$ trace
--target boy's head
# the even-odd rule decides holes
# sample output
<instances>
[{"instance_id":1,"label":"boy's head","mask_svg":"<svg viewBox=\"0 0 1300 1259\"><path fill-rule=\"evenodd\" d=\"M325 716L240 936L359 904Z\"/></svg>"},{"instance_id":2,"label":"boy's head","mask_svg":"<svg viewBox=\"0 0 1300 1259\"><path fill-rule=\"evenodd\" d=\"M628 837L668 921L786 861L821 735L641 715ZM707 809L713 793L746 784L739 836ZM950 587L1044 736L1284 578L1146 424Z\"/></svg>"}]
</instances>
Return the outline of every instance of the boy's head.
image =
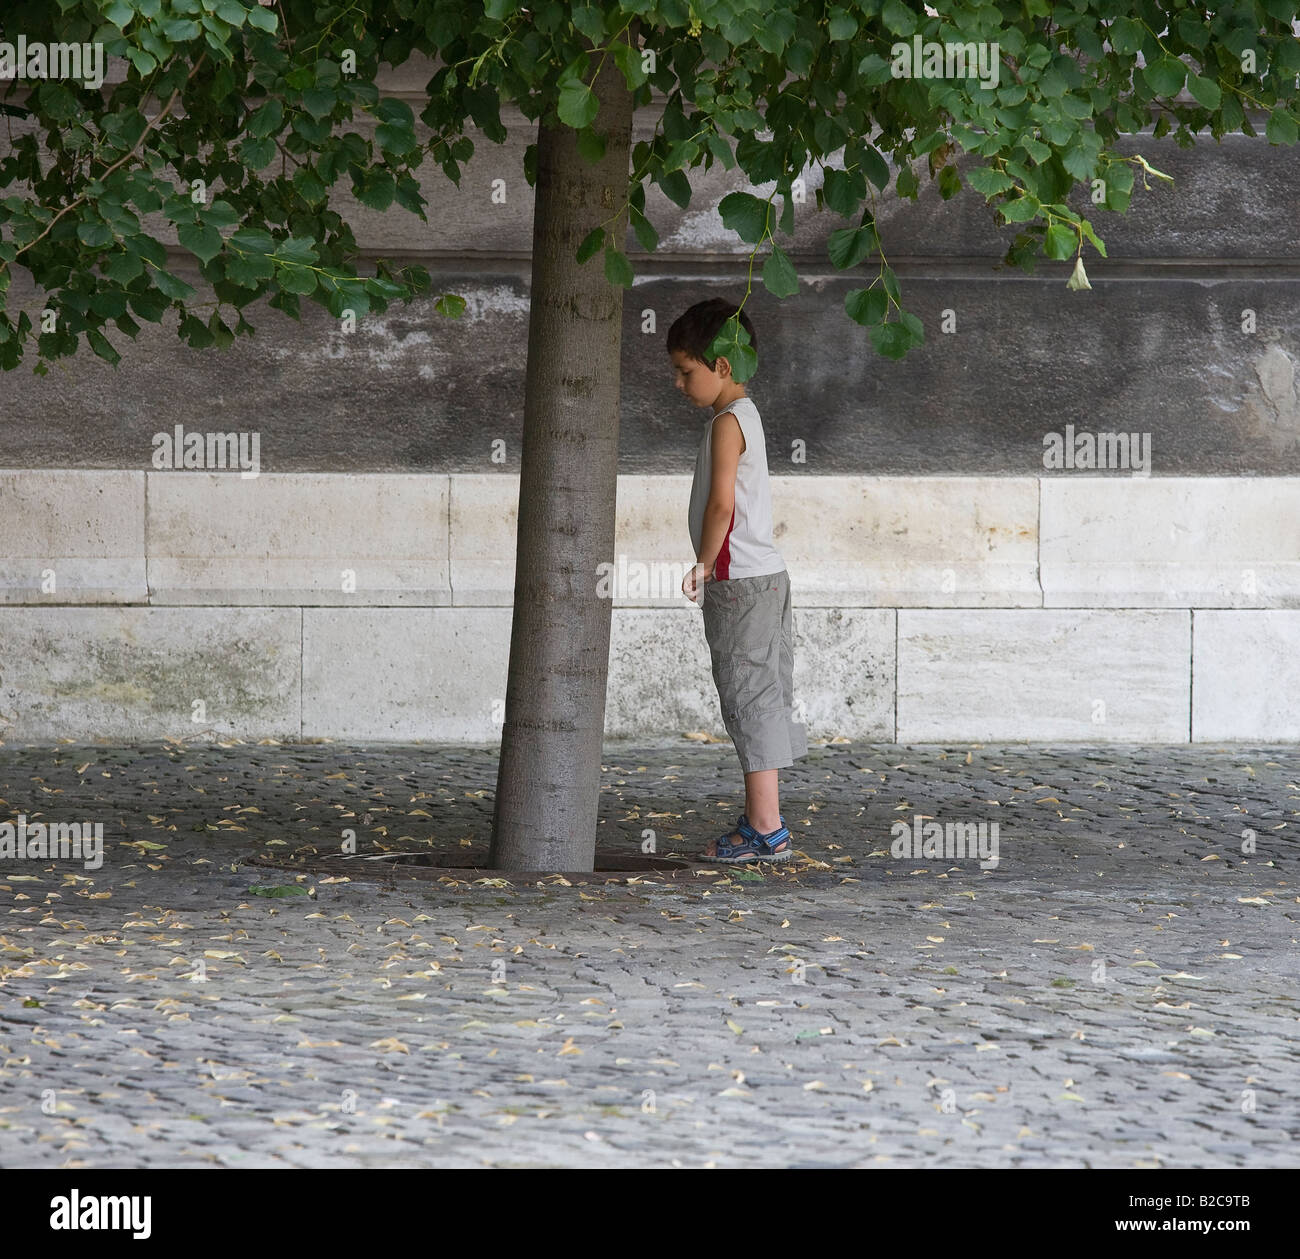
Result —
<instances>
[{"instance_id":1,"label":"boy's head","mask_svg":"<svg viewBox=\"0 0 1300 1259\"><path fill-rule=\"evenodd\" d=\"M677 385L697 406L711 405L725 386L732 383L731 364L725 356L708 357L708 348L725 323L737 313L739 303L716 297L693 305L674 321L667 334L667 350L675 368ZM756 333L747 313L740 309L739 316L740 324L750 338L750 346L757 347Z\"/></svg>"}]
</instances>

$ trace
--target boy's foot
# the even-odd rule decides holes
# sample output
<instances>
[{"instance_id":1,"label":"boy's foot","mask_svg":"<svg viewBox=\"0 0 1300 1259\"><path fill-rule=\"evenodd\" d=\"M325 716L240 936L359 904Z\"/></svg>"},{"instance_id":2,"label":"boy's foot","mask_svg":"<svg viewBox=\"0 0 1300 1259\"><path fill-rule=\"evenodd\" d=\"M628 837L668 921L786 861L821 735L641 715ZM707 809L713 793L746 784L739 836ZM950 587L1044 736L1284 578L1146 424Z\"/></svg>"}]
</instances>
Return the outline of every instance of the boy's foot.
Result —
<instances>
[{"instance_id":1,"label":"boy's foot","mask_svg":"<svg viewBox=\"0 0 1300 1259\"><path fill-rule=\"evenodd\" d=\"M700 856L701 860L726 864L745 864L760 861L782 862L789 859L792 853L792 839L781 816L779 828L767 834L761 834L751 826L746 816L739 815L736 831L711 842Z\"/></svg>"}]
</instances>

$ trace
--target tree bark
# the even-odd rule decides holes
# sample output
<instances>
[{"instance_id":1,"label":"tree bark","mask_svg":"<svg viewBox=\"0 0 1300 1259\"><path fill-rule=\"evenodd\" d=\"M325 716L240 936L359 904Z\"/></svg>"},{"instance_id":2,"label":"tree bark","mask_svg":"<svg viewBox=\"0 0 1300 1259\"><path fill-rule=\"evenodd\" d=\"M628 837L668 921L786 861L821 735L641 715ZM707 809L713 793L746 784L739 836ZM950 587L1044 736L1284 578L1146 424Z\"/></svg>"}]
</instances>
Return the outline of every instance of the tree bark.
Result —
<instances>
[{"instance_id":1,"label":"tree bark","mask_svg":"<svg viewBox=\"0 0 1300 1259\"><path fill-rule=\"evenodd\" d=\"M590 872L594 865L612 602L596 595L599 564L614 560L623 289L607 282L600 254L579 266L574 253L590 231L605 222L607 241L622 249L626 235L626 211L606 222L627 195L633 100L611 56L592 85L600 107L593 127L606 138L604 158L590 166L579 153L574 129L542 119L538 130L530 309L512 635L490 862L495 869Z\"/></svg>"}]
</instances>

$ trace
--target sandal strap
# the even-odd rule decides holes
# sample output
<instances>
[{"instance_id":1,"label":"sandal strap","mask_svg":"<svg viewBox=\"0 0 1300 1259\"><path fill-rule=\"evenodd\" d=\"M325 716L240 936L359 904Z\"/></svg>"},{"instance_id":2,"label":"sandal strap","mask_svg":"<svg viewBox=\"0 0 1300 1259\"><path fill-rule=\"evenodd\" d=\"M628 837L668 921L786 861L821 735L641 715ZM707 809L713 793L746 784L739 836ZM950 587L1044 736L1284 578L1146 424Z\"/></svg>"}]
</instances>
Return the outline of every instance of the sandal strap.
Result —
<instances>
[{"instance_id":1,"label":"sandal strap","mask_svg":"<svg viewBox=\"0 0 1300 1259\"><path fill-rule=\"evenodd\" d=\"M743 813L738 820L738 831L748 840L758 845L758 850L775 851L776 845L787 839L792 839L789 831L782 821L782 825L775 831L768 835L761 835L750 823Z\"/></svg>"}]
</instances>

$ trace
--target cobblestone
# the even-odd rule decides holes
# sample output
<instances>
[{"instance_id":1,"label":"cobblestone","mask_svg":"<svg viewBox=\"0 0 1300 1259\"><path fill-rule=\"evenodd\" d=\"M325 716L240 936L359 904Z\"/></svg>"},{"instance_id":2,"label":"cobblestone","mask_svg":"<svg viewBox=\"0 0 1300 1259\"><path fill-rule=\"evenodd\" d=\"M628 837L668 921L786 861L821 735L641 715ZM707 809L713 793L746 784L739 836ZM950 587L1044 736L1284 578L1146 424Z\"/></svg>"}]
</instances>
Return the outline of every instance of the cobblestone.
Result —
<instances>
[{"instance_id":1,"label":"cobblestone","mask_svg":"<svg viewBox=\"0 0 1300 1259\"><path fill-rule=\"evenodd\" d=\"M7 1166L740 1166L761 1160L792 1166L1295 1166L1300 1135L1297 966L1297 777L1295 748L819 746L783 777L783 807L800 856L786 868L521 882L449 870L440 881L304 880L314 897L262 898L248 889L296 882L292 872L246 863L253 854L336 848L349 828L361 849L386 845L486 858L497 760L488 748L262 744L0 747L0 820L104 822L103 868L68 860L0 860L0 1164ZM741 805L730 745L608 747L600 846L633 855L650 827L659 853L690 854L732 822ZM890 826L914 818L999 823L1000 862L892 856Z\"/></svg>"}]
</instances>

